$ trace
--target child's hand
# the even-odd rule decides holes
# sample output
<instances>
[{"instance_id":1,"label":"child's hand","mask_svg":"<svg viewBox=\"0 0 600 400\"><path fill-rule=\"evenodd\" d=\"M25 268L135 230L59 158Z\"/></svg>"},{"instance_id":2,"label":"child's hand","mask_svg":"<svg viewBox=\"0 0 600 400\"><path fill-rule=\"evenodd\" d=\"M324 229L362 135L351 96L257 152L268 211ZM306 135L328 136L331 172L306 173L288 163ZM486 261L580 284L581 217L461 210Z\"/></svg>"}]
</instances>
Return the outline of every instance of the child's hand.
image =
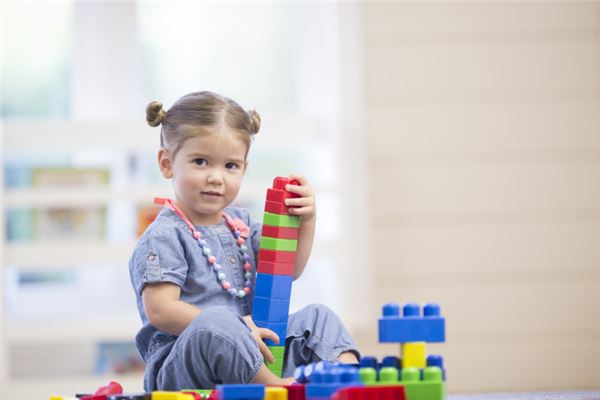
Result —
<instances>
[{"instance_id":1,"label":"child's hand","mask_svg":"<svg viewBox=\"0 0 600 400\"><path fill-rule=\"evenodd\" d=\"M268 347L263 341L262 339L265 338L273 340L275 343L279 344L280 339L278 337L276 333L266 328L257 327L253 320L252 321L251 314L243 317L244 320L251 331L251 335L254 337L265 360L269 362L270 364L274 363L274 357Z\"/></svg>"},{"instance_id":2,"label":"child's hand","mask_svg":"<svg viewBox=\"0 0 600 400\"><path fill-rule=\"evenodd\" d=\"M312 187L308 181L303 175L297 174L291 174L288 179L298 181L300 185L286 184L285 190L300 196L299 198L290 198L285 200L285 205L289 207L289 214L294 215L301 216L303 221L310 220L316 217L315 195Z\"/></svg>"}]
</instances>

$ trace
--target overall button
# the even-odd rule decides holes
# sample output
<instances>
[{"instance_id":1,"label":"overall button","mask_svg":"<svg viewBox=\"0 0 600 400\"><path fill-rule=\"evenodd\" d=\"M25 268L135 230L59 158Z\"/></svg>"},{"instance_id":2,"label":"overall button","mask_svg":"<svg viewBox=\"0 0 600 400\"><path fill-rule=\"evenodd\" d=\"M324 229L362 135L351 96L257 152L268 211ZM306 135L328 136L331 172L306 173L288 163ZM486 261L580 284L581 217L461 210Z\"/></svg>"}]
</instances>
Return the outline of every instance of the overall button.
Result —
<instances>
[{"instance_id":1,"label":"overall button","mask_svg":"<svg viewBox=\"0 0 600 400\"><path fill-rule=\"evenodd\" d=\"M231 255L229 255L229 259L230 263L235 264L237 263L237 258L235 256Z\"/></svg>"}]
</instances>

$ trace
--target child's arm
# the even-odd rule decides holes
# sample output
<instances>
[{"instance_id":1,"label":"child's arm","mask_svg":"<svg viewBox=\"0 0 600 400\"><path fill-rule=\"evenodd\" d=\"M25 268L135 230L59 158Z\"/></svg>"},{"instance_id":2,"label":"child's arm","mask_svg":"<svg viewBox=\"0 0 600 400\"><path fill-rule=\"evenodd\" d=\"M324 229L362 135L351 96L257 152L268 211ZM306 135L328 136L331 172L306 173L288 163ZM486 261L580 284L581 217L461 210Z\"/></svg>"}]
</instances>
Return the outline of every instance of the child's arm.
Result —
<instances>
[{"instance_id":1,"label":"child's arm","mask_svg":"<svg viewBox=\"0 0 600 400\"><path fill-rule=\"evenodd\" d=\"M148 284L142 292L143 303L145 312L151 324L155 327L164 332L177 336L198 316L201 311L200 309L190 304L180 300L180 287L172 283L166 282L158 283Z\"/></svg>"},{"instance_id":2,"label":"child's arm","mask_svg":"<svg viewBox=\"0 0 600 400\"><path fill-rule=\"evenodd\" d=\"M309 182L304 176L297 174L291 174L288 179L298 181L300 185L286 185L286 190L301 196L298 198L285 199L285 204L290 207L289 211L291 215L296 215L301 217L296 258L294 279L297 279L302 274L310 255L314 239L316 223L316 209L314 192Z\"/></svg>"}]
</instances>

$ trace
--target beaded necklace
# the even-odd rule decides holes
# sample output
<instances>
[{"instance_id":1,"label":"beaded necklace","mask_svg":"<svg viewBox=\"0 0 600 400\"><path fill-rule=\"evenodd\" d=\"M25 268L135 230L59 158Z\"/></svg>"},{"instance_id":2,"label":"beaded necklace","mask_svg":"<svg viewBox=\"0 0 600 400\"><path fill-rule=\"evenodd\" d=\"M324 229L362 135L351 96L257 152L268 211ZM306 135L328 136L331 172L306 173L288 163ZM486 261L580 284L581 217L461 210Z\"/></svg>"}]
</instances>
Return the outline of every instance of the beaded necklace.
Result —
<instances>
[{"instance_id":1,"label":"beaded necklace","mask_svg":"<svg viewBox=\"0 0 600 400\"><path fill-rule=\"evenodd\" d=\"M222 211L221 213L231 231L236 239L244 263L243 268L245 271L245 279L244 288L239 290L233 286L227 279L226 274L224 273L221 265L217 263L217 260L210 249L206 240L202 238L202 234L196 229L194 225L180 209L175 204L171 199L161 198L155 198L153 203L161 205L171 210L183 220L188 226L201 249L209 264L215 273L219 282L224 290L228 291L234 297L242 298L249 294L251 290L251 282L252 274L251 270L250 257L247 252L249 250L245 244L246 239L234 221L229 215Z\"/></svg>"}]
</instances>

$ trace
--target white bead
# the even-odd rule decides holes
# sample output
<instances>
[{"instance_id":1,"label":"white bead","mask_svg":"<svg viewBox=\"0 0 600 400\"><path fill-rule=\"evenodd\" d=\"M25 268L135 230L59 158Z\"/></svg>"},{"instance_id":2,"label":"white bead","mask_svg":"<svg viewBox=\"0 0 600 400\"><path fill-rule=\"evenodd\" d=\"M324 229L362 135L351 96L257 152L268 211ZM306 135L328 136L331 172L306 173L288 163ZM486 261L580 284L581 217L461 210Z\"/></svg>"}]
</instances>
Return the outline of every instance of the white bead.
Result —
<instances>
[{"instance_id":1,"label":"white bead","mask_svg":"<svg viewBox=\"0 0 600 400\"><path fill-rule=\"evenodd\" d=\"M217 276L218 276L218 280L221 281L225 279L226 277L225 273L221 272L219 272Z\"/></svg>"}]
</instances>

